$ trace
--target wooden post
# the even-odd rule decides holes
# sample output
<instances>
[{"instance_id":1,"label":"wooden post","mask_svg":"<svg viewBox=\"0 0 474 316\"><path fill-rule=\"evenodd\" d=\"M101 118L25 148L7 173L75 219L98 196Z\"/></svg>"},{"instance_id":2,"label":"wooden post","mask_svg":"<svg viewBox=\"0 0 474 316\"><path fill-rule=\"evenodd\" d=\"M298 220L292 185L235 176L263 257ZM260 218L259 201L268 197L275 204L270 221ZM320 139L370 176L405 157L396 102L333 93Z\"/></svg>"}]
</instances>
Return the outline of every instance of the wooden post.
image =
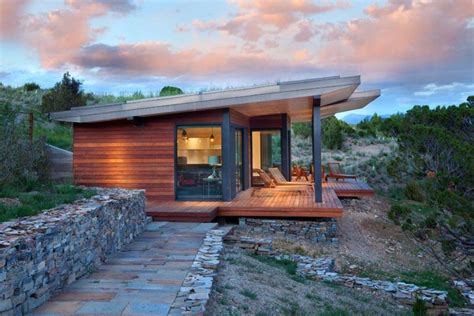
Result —
<instances>
[{"instance_id":1,"label":"wooden post","mask_svg":"<svg viewBox=\"0 0 474 316\"><path fill-rule=\"evenodd\" d=\"M314 175L313 173L314 182L315 202L322 202L322 181L321 158L321 126L320 107L321 101L319 97L318 98L314 97L313 100L312 126L312 133L313 153Z\"/></svg>"},{"instance_id":2,"label":"wooden post","mask_svg":"<svg viewBox=\"0 0 474 316\"><path fill-rule=\"evenodd\" d=\"M33 112L29 112L28 114L29 128L29 136L30 142L32 145L33 141L34 121Z\"/></svg>"}]
</instances>

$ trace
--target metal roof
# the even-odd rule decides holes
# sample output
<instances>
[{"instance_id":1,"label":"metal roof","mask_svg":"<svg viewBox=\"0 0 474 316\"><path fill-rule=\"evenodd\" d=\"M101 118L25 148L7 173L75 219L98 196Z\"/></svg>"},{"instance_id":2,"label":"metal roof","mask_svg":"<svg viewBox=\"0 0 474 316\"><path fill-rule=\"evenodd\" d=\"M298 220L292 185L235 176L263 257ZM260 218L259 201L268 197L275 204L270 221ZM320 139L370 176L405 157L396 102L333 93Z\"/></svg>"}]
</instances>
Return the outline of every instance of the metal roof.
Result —
<instances>
[{"instance_id":1,"label":"metal roof","mask_svg":"<svg viewBox=\"0 0 474 316\"><path fill-rule=\"evenodd\" d=\"M361 108L380 96L380 90L362 91L355 91L360 84L360 76L343 77L333 76L334 77L315 78L293 81L280 82L273 84L206 92L137 100L120 103L79 107L74 107L67 111L51 113L51 118L58 121L81 123L105 121L123 119L131 117L142 117L226 108L231 108L248 116L254 116L284 113L288 113L293 121L305 121L311 119L313 97L321 98L321 113L323 117L340 112Z\"/></svg>"}]
</instances>

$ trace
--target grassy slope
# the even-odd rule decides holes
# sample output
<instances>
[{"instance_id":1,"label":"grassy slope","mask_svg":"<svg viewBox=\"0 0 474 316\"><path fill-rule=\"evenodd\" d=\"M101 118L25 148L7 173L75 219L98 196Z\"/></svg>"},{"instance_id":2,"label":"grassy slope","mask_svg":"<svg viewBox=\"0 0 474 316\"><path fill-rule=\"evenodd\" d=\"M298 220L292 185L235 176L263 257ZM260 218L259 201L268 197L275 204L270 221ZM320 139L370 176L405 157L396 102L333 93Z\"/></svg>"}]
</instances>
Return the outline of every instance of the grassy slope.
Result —
<instances>
[{"instance_id":1,"label":"grassy slope","mask_svg":"<svg viewBox=\"0 0 474 316\"><path fill-rule=\"evenodd\" d=\"M18 118L23 124L27 124L28 117L25 113L33 112L34 116L34 137L44 137L49 144L68 150L72 150L72 129L70 124L63 124L49 121L46 115L41 114L40 109L41 99L46 90L38 90L30 92L22 90L24 88L15 88L0 85L0 106L7 105L16 111L23 112L18 114Z\"/></svg>"},{"instance_id":2,"label":"grassy slope","mask_svg":"<svg viewBox=\"0 0 474 316\"><path fill-rule=\"evenodd\" d=\"M0 203L0 222L18 217L35 215L43 210L51 208L64 203L70 203L78 199L90 197L95 193L91 190L87 190L70 185L56 185L49 183L32 182L19 184L15 186L0 186L0 199L14 199L16 200ZM33 112L34 116L34 137L44 137L47 143L70 151L72 147L72 131L70 125L55 123L48 120L46 116L40 113L40 105L42 96L47 90L38 90L31 92L24 91L22 88L13 88L0 85L0 107L8 106L11 109L18 112L17 117L18 123L28 127L28 115L23 113Z\"/></svg>"},{"instance_id":3,"label":"grassy slope","mask_svg":"<svg viewBox=\"0 0 474 316\"><path fill-rule=\"evenodd\" d=\"M19 217L36 215L42 211L55 207L61 204L71 203L76 200L84 198L88 198L94 195L95 191L81 188L70 185L35 184L34 184L29 187L23 188L15 188L11 187L5 188L0 192L0 199L5 198L9 198L18 199L20 205L12 205L0 203L0 222Z\"/></svg>"},{"instance_id":4,"label":"grassy slope","mask_svg":"<svg viewBox=\"0 0 474 316\"><path fill-rule=\"evenodd\" d=\"M250 255L244 251L226 245L223 264L219 269L216 286L212 294L208 310L209 315L352 315L405 315L410 313L407 309L398 307L394 302L383 297L374 298L371 294L327 283L313 281L297 276L295 264L290 262L277 262L269 258Z\"/></svg>"}]
</instances>

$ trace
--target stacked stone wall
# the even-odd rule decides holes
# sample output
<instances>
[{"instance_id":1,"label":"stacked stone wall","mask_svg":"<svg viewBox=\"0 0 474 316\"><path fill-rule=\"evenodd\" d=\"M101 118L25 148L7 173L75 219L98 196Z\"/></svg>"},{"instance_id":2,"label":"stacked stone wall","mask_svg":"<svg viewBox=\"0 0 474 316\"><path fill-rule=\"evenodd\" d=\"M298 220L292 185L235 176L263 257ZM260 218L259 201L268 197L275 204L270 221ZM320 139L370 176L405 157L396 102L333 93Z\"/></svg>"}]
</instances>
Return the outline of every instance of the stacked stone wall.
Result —
<instances>
[{"instance_id":1,"label":"stacked stone wall","mask_svg":"<svg viewBox=\"0 0 474 316\"><path fill-rule=\"evenodd\" d=\"M145 213L145 194L143 190L101 189L96 187L98 194L90 199L78 201L72 204L59 206L35 216L17 219L0 224L0 315L16 315L27 314L50 298L54 293L79 278L99 267L109 255L116 252L144 230L147 220Z\"/></svg>"},{"instance_id":2,"label":"stacked stone wall","mask_svg":"<svg viewBox=\"0 0 474 316\"><path fill-rule=\"evenodd\" d=\"M330 242L338 243L337 232L337 223L335 219L303 220L290 220L266 219L244 218L240 218L239 223L242 231L245 232L258 235L292 239L299 240L304 240L321 243Z\"/></svg>"}]
</instances>

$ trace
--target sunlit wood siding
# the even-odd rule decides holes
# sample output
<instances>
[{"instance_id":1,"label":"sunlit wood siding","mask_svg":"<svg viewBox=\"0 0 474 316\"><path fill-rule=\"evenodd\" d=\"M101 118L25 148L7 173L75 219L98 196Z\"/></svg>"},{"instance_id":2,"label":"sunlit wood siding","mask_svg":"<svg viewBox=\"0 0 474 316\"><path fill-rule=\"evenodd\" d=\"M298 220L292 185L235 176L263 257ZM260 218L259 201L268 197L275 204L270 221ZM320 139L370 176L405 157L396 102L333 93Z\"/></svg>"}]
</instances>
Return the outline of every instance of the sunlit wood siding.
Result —
<instances>
[{"instance_id":1,"label":"sunlit wood siding","mask_svg":"<svg viewBox=\"0 0 474 316\"><path fill-rule=\"evenodd\" d=\"M174 169L175 129L176 125L205 123L222 123L222 109L213 111L192 112L181 114L143 118L143 126L135 126L134 120L125 120L83 124L74 124L73 166L75 183L90 186L133 188L145 189L147 197L154 200L170 201L175 199L174 184Z\"/></svg>"}]
</instances>

